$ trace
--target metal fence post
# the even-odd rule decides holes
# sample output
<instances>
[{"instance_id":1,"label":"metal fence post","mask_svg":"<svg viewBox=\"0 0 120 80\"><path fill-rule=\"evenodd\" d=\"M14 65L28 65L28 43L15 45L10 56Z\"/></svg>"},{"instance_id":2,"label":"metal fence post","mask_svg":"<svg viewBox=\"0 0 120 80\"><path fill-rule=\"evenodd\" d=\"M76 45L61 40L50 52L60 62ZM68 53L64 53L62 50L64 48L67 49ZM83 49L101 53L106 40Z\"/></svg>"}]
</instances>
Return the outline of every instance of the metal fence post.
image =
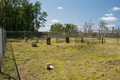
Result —
<instances>
[{"instance_id":1,"label":"metal fence post","mask_svg":"<svg viewBox=\"0 0 120 80\"><path fill-rule=\"evenodd\" d=\"M117 39L117 43L118 45L119 33L119 28L118 26L118 32Z\"/></svg>"},{"instance_id":2,"label":"metal fence post","mask_svg":"<svg viewBox=\"0 0 120 80\"><path fill-rule=\"evenodd\" d=\"M1 66L3 54L3 31L4 30L0 29L0 73L1 71Z\"/></svg>"},{"instance_id":3,"label":"metal fence post","mask_svg":"<svg viewBox=\"0 0 120 80\"><path fill-rule=\"evenodd\" d=\"M99 43L100 41L100 29L99 31Z\"/></svg>"}]
</instances>

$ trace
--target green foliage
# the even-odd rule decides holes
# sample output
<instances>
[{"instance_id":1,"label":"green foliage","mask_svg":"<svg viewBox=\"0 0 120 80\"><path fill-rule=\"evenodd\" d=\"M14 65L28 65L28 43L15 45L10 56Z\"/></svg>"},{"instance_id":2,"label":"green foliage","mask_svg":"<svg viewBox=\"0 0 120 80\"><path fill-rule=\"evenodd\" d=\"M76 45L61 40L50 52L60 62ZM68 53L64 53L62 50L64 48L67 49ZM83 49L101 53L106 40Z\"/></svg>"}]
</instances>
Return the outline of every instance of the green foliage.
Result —
<instances>
[{"instance_id":1,"label":"green foliage","mask_svg":"<svg viewBox=\"0 0 120 80\"><path fill-rule=\"evenodd\" d=\"M106 39L104 37L103 42L106 43Z\"/></svg>"},{"instance_id":2,"label":"green foliage","mask_svg":"<svg viewBox=\"0 0 120 80\"><path fill-rule=\"evenodd\" d=\"M50 31L55 32L63 32L64 31L65 32L72 31L76 32L78 29L77 30L77 25L73 24L64 24L64 27L63 24L59 23L54 23L56 24L52 24L50 30Z\"/></svg>"},{"instance_id":3,"label":"green foliage","mask_svg":"<svg viewBox=\"0 0 120 80\"><path fill-rule=\"evenodd\" d=\"M60 32L64 31L65 28L64 28L63 24L59 23L54 23L56 24L51 25L51 27L50 31L55 32Z\"/></svg>"},{"instance_id":4,"label":"green foliage","mask_svg":"<svg viewBox=\"0 0 120 80\"><path fill-rule=\"evenodd\" d=\"M77 25L73 24L67 24L69 23L63 25L65 25L65 31L77 31L78 27L77 29Z\"/></svg>"},{"instance_id":5,"label":"green foliage","mask_svg":"<svg viewBox=\"0 0 120 80\"><path fill-rule=\"evenodd\" d=\"M98 40L102 38L100 37L98 37Z\"/></svg>"},{"instance_id":6,"label":"green foliage","mask_svg":"<svg viewBox=\"0 0 120 80\"><path fill-rule=\"evenodd\" d=\"M43 11L42 13L41 10L41 4L38 0L33 6L33 4L28 2L25 0L20 2L19 0L13 1L9 1L1 0L0 3L0 26L1 26L5 29L9 31L21 31L25 30L26 31L32 31L40 29L38 28L44 26L44 24L46 21L47 13Z\"/></svg>"},{"instance_id":7,"label":"green foliage","mask_svg":"<svg viewBox=\"0 0 120 80\"><path fill-rule=\"evenodd\" d=\"M116 72L120 73L120 68L118 67L116 67L115 70Z\"/></svg>"},{"instance_id":8,"label":"green foliage","mask_svg":"<svg viewBox=\"0 0 120 80\"><path fill-rule=\"evenodd\" d=\"M89 41L87 41L87 44L89 44Z\"/></svg>"}]
</instances>

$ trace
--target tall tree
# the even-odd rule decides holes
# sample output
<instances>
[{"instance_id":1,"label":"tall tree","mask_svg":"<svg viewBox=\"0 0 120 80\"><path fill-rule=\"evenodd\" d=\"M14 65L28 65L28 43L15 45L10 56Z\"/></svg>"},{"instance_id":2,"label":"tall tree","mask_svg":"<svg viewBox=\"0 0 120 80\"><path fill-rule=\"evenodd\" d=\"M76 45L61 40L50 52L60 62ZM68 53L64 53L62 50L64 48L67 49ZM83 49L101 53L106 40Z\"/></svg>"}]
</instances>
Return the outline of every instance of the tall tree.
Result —
<instances>
[{"instance_id":1,"label":"tall tree","mask_svg":"<svg viewBox=\"0 0 120 80\"><path fill-rule=\"evenodd\" d=\"M15 31L21 30L32 31L37 30L41 27L45 25L43 24L48 20L44 19L47 17L47 13L43 11L42 13L41 10L41 4L38 0L34 5L31 3L30 3L26 0L11 0L13 1L9 0L11 1L7 0L7 1L5 0L1 0L0 3L0 26L1 26L5 29L9 31L12 31L10 30Z\"/></svg>"},{"instance_id":2,"label":"tall tree","mask_svg":"<svg viewBox=\"0 0 120 80\"><path fill-rule=\"evenodd\" d=\"M52 24L50 30L50 31L55 32L60 32L64 31L65 28L64 28L63 24L59 23L54 23L56 24Z\"/></svg>"},{"instance_id":3,"label":"tall tree","mask_svg":"<svg viewBox=\"0 0 120 80\"><path fill-rule=\"evenodd\" d=\"M106 24L107 26L107 23L103 21L100 21L99 24L100 29L106 30L107 29Z\"/></svg>"},{"instance_id":4,"label":"tall tree","mask_svg":"<svg viewBox=\"0 0 120 80\"><path fill-rule=\"evenodd\" d=\"M68 23L63 25L65 25L65 31L77 31L78 27L77 29L77 25Z\"/></svg>"}]
</instances>

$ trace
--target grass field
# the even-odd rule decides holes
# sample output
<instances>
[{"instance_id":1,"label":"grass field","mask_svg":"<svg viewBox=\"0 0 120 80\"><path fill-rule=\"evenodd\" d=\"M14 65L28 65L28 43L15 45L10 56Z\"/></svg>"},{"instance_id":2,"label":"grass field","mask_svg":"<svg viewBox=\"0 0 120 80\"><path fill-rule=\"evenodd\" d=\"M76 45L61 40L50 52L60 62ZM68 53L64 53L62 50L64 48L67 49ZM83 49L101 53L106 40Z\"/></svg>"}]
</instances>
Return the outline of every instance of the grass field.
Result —
<instances>
[{"instance_id":1,"label":"grass field","mask_svg":"<svg viewBox=\"0 0 120 80\"><path fill-rule=\"evenodd\" d=\"M120 78L120 45L117 45L116 40L117 39L106 39L106 43L104 44L99 43L99 41L95 39L90 41L88 38L89 44L85 43L81 43L79 42L75 44L74 40L72 40L71 38L70 43L61 42L63 43L56 43L55 39L54 38L51 42L51 45L46 45L46 41L45 40L37 42L37 47L32 47L30 42L34 40L28 40L28 44L23 42L25 41L23 40L16 40L9 42L11 40L9 39L7 44L6 45L5 54L3 59L2 68L2 72L4 72L4 74L0 74L0 80L5 79L7 80L9 77L10 76L18 80L18 74L16 69L14 60L15 60L18 68L19 73L21 80L119 80ZM47 70L45 67L46 63L51 63L54 67L54 69L52 70ZM96 44L93 43L96 42ZM42 41L42 45L41 43Z\"/></svg>"}]
</instances>

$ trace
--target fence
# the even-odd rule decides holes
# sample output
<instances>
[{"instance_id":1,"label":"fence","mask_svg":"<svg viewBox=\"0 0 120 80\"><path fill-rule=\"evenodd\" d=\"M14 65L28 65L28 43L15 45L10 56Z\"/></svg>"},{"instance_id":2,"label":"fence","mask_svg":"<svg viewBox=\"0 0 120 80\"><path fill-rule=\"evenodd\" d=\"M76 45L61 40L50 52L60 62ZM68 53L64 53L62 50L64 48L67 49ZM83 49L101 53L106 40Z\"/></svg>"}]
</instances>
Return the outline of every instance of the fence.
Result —
<instances>
[{"instance_id":1,"label":"fence","mask_svg":"<svg viewBox=\"0 0 120 80\"><path fill-rule=\"evenodd\" d=\"M6 42L6 30L4 30L1 26L0 29L0 73L1 71L1 67L2 59L4 55L4 52L3 52L5 48Z\"/></svg>"},{"instance_id":2,"label":"fence","mask_svg":"<svg viewBox=\"0 0 120 80\"><path fill-rule=\"evenodd\" d=\"M64 42L67 36L68 37L71 39L75 39L77 43L78 42L79 42L82 36L85 40L85 41L96 42L101 42L101 37L105 38L104 39L104 42L108 42L111 43L115 44L119 44L119 37L120 35L119 30L91 30L93 31L88 31L84 32L80 31L75 31L61 32L44 32L30 31L7 31L7 37L10 38L18 38L22 37L20 38L24 39L24 37L32 38L33 37L39 37L41 39L47 39L45 38L50 37L56 39L56 42L62 42L62 41ZM110 40L110 39L113 39L112 43Z\"/></svg>"}]
</instances>

